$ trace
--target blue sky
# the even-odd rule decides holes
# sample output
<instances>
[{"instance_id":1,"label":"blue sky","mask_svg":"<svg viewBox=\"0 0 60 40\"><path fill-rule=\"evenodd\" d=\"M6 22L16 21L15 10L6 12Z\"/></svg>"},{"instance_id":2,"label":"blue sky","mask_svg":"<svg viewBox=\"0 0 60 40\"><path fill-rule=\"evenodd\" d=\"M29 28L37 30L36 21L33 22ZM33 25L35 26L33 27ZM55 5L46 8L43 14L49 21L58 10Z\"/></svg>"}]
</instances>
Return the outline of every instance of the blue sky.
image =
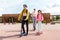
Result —
<instances>
[{"instance_id":1,"label":"blue sky","mask_svg":"<svg viewBox=\"0 0 60 40\"><path fill-rule=\"evenodd\" d=\"M35 7L38 11L38 9L42 10L42 12L51 13L53 15L60 15L60 0L0 0L0 16L1 14L12 13L20 13L23 7L22 6L23 4L27 4L28 6L29 11L32 12Z\"/></svg>"}]
</instances>

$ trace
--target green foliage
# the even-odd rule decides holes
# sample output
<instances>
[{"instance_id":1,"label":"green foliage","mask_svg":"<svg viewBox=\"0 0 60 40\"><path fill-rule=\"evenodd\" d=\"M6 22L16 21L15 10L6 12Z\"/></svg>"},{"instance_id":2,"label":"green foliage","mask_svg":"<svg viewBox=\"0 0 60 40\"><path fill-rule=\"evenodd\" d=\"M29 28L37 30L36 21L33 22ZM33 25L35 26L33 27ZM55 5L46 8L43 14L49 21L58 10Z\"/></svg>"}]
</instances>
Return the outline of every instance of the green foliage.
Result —
<instances>
[{"instance_id":1,"label":"green foliage","mask_svg":"<svg viewBox=\"0 0 60 40\"><path fill-rule=\"evenodd\" d=\"M29 23L32 23L32 20L30 18Z\"/></svg>"},{"instance_id":2,"label":"green foliage","mask_svg":"<svg viewBox=\"0 0 60 40\"><path fill-rule=\"evenodd\" d=\"M56 18L51 19L54 21L56 21L60 19L60 16L56 16Z\"/></svg>"},{"instance_id":3,"label":"green foliage","mask_svg":"<svg viewBox=\"0 0 60 40\"><path fill-rule=\"evenodd\" d=\"M56 20L60 19L59 18L59 16L56 16Z\"/></svg>"}]
</instances>

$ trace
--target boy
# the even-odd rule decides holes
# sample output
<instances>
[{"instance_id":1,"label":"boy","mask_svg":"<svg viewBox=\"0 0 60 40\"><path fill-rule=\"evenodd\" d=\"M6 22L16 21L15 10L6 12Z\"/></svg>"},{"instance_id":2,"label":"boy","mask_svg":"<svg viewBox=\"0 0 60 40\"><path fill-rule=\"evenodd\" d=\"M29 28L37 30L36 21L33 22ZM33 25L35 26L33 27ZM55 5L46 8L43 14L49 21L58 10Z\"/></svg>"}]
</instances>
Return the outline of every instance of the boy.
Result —
<instances>
[{"instance_id":1,"label":"boy","mask_svg":"<svg viewBox=\"0 0 60 40\"><path fill-rule=\"evenodd\" d=\"M36 9L33 9L32 15L33 25L33 31L37 30L36 29L36 18L37 14Z\"/></svg>"}]
</instances>

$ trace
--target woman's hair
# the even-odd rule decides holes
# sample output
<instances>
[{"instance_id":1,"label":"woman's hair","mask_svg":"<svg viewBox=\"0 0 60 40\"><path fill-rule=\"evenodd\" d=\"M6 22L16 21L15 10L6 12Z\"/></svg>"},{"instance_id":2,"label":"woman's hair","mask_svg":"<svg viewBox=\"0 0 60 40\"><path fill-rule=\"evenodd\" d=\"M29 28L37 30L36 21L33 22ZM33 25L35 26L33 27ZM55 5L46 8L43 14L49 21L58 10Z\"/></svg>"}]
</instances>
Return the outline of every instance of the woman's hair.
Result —
<instances>
[{"instance_id":1,"label":"woman's hair","mask_svg":"<svg viewBox=\"0 0 60 40\"><path fill-rule=\"evenodd\" d=\"M38 9L38 13L40 11L41 12L43 11L39 10Z\"/></svg>"},{"instance_id":2,"label":"woman's hair","mask_svg":"<svg viewBox=\"0 0 60 40\"><path fill-rule=\"evenodd\" d=\"M35 8L34 10L36 10Z\"/></svg>"},{"instance_id":3,"label":"woman's hair","mask_svg":"<svg viewBox=\"0 0 60 40\"><path fill-rule=\"evenodd\" d=\"M26 3L25 5L24 3L23 6L27 7Z\"/></svg>"}]
</instances>

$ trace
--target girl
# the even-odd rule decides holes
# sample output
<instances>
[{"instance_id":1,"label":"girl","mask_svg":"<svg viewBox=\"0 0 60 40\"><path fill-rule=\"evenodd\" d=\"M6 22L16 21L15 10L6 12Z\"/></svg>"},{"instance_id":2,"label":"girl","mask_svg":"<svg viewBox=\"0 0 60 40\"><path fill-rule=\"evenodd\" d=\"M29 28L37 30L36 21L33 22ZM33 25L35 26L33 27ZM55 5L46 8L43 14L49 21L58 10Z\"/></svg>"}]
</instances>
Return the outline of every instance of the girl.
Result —
<instances>
[{"instance_id":1,"label":"girl","mask_svg":"<svg viewBox=\"0 0 60 40\"><path fill-rule=\"evenodd\" d=\"M43 18L42 11L40 10L38 10L37 20L38 24L38 30L37 35L40 35L42 32L42 24Z\"/></svg>"}]
</instances>

